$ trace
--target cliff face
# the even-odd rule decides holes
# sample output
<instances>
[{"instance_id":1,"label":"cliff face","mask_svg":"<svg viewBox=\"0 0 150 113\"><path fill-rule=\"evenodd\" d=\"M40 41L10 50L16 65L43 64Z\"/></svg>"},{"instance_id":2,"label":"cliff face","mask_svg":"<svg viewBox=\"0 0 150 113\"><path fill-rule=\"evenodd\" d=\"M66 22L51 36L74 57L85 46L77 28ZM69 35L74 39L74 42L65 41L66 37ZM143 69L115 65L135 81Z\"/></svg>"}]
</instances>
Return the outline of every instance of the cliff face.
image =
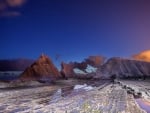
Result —
<instances>
[{"instance_id":1,"label":"cliff face","mask_svg":"<svg viewBox=\"0 0 150 113\"><path fill-rule=\"evenodd\" d=\"M34 80L49 79L54 79L60 77L60 74L57 69L52 62L49 57L45 55L41 55L39 59L36 61L21 74L20 79L24 81L27 80Z\"/></svg>"},{"instance_id":2,"label":"cliff face","mask_svg":"<svg viewBox=\"0 0 150 113\"><path fill-rule=\"evenodd\" d=\"M106 78L111 76L114 75L115 75L120 78L129 77L135 77L150 76L150 63L142 61L132 60L126 59L116 58L112 58L110 59L103 65L98 69L97 74L98 76L98 73L100 77L101 76L106 77Z\"/></svg>"}]
</instances>

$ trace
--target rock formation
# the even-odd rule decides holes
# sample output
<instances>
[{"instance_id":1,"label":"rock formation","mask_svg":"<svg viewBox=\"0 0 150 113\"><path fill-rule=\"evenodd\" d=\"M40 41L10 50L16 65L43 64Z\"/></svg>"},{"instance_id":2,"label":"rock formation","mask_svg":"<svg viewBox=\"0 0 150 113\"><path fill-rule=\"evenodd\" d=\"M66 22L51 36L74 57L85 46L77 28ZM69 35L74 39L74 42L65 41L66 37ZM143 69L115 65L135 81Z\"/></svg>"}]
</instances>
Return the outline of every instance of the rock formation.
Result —
<instances>
[{"instance_id":1,"label":"rock formation","mask_svg":"<svg viewBox=\"0 0 150 113\"><path fill-rule=\"evenodd\" d=\"M73 77L74 75L73 69L74 67L74 63L72 63L72 62L68 64L63 62L61 64L61 74L63 78L67 78L65 77L69 78L67 77Z\"/></svg>"},{"instance_id":2,"label":"rock formation","mask_svg":"<svg viewBox=\"0 0 150 113\"><path fill-rule=\"evenodd\" d=\"M20 78L22 81L33 80L41 80L45 81L50 80L57 78L61 77L60 76L60 74L57 69L52 62L49 57L45 55L41 55L39 59L36 61L21 74Z\"/></svg>"},{"instance_id":3,"label":"rock formation","mask_svg":"<svg viewBox=\"0 0 150 113\"><path fill-rule=\"evenodd\" d=\"M88 73L87 74L80 74L80 75L74 72L74 69L79 70L80 70L80 72L86 73L86 71L87 67L91 66L90 67L94 66L92 67L97 67L101 66L104 62L105 58L101 56L91 56L85 59L84 60L84 61L80 63L76 62L71 62L67 64L67 63L62 62L61 65L61 75L64 77L74 77L78 76L80 79L79 75L80 76L84 78L85 77L86 79L86 76L84 75L87 75ZM83 76L81 75L83 75L85 76Z\"/></svg>"},{"instance_id":4,"label":"rock formation","mask_svg":"<svg viewBox=\"0 0 150 113\"><path fill-rule=\"evenodd\" d=\"M62 68L61 69L61 74L62 72L64 77L69 77L86 78L112 78L116 77L121 78L143 78L150 77L150 63L148 62L136 60L125 59L117 57L114 57L107 60L108 61L104 63L104 60L102 60L98 57L95 56L95 57L92 56L80 63L74 62L68 63L70 64L63 63L61 64ZM91 67L91 73L88 72L89 70L86 69L89 67Z\"/></svg>"},{"instance_id":5,"label":"rock formation","mask_svg":"<svg viewBox=\"0 0 150 113\"><path fill-rule=\"evenodd\" d=\"M69 77L76 78L114 78L115 76L119 78L127 78L134 77L132 78L141 77L150 77L150 63L142 61L125 59L117 57L111 58L107 60L108 61L104 63L104 57L95 56L91 56L80 63L76 62L71 62L67 64L67 63L62 62L61 65L61 76L57 69L52 62L46 55L43 55L35 62L22 73L20 77L21 80L44 80L44 81L53 79L61 77L66 78L71 78Z\"/></svg>"},{"instance_id":6,"label":"rock formation","mask_svg":"<svg viewBox=\"0 0 150 113\"><path fill-rule=\"evenodd\" d=\"M99 68L97 72L97 76L102 77L106 77L106 78L116 75L116 77L122 78L135 77L149 77L150 75L150 63L142 61L131 60L127 59L117 58L110 58L106 63Z\"/></svg>"}]
</instances>

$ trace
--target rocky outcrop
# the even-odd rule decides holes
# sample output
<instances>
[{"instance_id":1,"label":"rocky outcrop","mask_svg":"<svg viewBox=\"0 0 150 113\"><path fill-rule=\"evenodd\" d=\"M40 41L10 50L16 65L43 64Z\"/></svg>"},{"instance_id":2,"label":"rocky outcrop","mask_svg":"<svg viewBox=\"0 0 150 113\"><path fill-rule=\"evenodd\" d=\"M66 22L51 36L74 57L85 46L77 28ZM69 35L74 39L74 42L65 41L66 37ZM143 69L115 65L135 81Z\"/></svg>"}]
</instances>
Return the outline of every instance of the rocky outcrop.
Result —
<instances>
[{"instance_id":1,"label":"rocky outcrop","mask_svg":"<svg viewBox=\"0 0 150 113\"><path fill-rule=\"evenodd\" d=\"M21 74L20 78L22 81L33 80L47 81L61 77L60 76L60 74L57 69L52 62L49 57L45 55L41 55L39 59L36 61Z\"/></svg>"},{"instance_id":2,"label":"rocky outcrop","mask_svg":"<svg viewBox=\"0 0 150 113\"><path fill-rule=\"evenodd\" d=\"M84 60L84 61L80 63L76 62L71 62L67 64L67 63L62 62L61 65L61 75L64 77L78 77L76 76L83 78L85 77L86 79L86 76L81 76L84 75L88 74L88 71L87 73L86 72L87 67L97 67L95 68L99 67L104 63L105 57L99 56L91 56L85 59ZM87 74L83 74L78 74L74 72L74 69L77 69Z\"/></svg>"},{"instance_id":3,"label":"rocky outcrop","mask_svg":"<svg viewBox=\"0 0 150 113\"><path fill-rule=\"evenodd\" d=\"M62 62L61 65L61 74L63 78L73 77L74 75L73 69L74 67L74 63L72 63L72 62L67 64L67 63Z\"/></svg>"},{"instance_id":4,"label":"rocky outcrop","mask_svg":"<svg viewBox=\"0 0 150 113\"><path fill-rule=\"evenodd\" d=\"M150 75L150 63L142 61L131 60L127 59L117 58L110 58L106 63L99 68L97 72L97 76L105 77L108 78L112 76L117 75L115 76L121 78L136 77L134 78L139 77L149 77Z\"/></svg>"}]
</instances>

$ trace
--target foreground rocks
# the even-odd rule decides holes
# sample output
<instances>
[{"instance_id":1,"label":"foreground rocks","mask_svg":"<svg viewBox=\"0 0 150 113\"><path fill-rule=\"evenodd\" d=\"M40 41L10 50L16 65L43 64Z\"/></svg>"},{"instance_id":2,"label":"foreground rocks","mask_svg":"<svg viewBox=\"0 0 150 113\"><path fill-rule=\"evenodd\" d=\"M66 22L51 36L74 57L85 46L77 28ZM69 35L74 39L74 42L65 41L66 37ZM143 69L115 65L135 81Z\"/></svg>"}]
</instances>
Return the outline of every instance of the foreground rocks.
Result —
<instances>
[{"instance_id":1,"label":"foreground rocks","mask_svg":"<svg viewBox=\"0 0 150 113\"><path fill-rule=\"evenodd\" d=\"M145 100L150 102L150 80L144 80L146 81L138 80L139 81L135 80L130 81L132 80L119 80L120 85L125 89L126 89L126 91L134 95L136 97L134 98L139 98L139 97L144 99Z\"/></svg>"}]
</instances>

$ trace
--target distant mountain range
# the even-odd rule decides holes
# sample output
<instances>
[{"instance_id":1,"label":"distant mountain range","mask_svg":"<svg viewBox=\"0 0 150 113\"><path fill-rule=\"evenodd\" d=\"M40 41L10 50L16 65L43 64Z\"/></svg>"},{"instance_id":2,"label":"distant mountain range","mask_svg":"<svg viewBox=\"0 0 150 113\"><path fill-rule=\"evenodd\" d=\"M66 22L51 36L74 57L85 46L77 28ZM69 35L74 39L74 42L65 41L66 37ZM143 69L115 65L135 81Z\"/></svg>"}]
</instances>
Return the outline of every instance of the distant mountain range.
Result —
<instances>
[{"instance_id":1,"label":"distant mountain range","mask_svg":"<svg viewBox=\"0 0 150 113\"><path fill-rule=\"evenodd\" d=\"M89 64L89 62L83 62L79 63L73 62L66 64L67 63L62 63L62 68L61 72L64 72L61 74L63 74L68 77L75 77L79 76L79 75L85 78L87 78L87 76L91 78L111 78L112 76L116 76L118 78L135 78L146 77L150 77L150 62L141 61L141 60L126 59L118 57L114 57L109 59L104 63L104 62L102 59L101 62L100 61L98 66ZM87 74L84 74L85 71L88 66L90 66L97 69L97 71L86 75ZM74 70L78 70L77 74L76 71L74 74ZM98 58L98 56L94 56L97 58ZM100 59L101 59L100 55L99 58ZM93 63L94 65L94 62ZM79 73L80 71L80 74Z\"/></svg>"},{"instance_id":2,"label":"distant mountain range","mask_svg":"<svg viewBox=\"0 0 150 113\"><path fill-rule=\"evenodd\" d=\"M110 77L115 76L118 78L144 78L150 77L150 63L148 59L149 59L150 51L145 51L138 54L133 56L134 57L128 59L117 57L113 57L106 60L106 58L102 56L91 56L85 59L81 62L80 63L76 62L72 62L68 63L62 62L61 65L61 71L59 71L48 56L43 54L36 60L28 59L22 59L4 60L0 60L0 71L22 71L24 72L20 74L20 79L23 80L41 80L49 78L53 79L58 78L66 78L64 79L71 78L95 78L99 79L104 78L112 78ZM6 72L5 75L7 75Z\"/></svg>"},{"instance_id":3,"label":"distant mountain range","mask_svg":"<svg viewBox=\"0 0 150 113\"><path fill-rule=\"evenodd\" d=\"M23 71L35 61L31 59L27 59L19 58L18 59L4 60L0 60L0 71Z\"/></svg>"}]
</instances>

